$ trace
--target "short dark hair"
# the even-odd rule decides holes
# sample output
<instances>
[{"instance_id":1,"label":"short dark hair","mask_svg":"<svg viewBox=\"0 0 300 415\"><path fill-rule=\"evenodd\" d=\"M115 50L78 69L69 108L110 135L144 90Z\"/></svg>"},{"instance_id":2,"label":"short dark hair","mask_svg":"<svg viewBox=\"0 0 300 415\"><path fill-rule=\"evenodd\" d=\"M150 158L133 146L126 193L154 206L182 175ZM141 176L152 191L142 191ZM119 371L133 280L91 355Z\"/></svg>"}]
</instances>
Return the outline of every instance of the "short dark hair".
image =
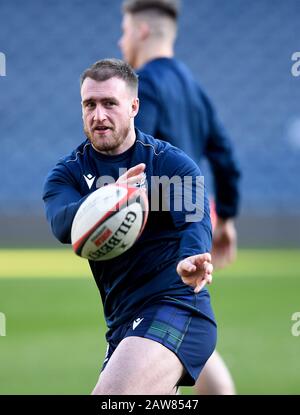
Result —
<instances>
[{"instance_id":1,"label":"short dark hair","mask_svg":"<svg viewBox=\"0 0 300 415\"><path fill-rule=\"evenodd\" d=\"M80 87L86 78L90 78L96 81L105 81L111 78L116 77L125 81L130 88L137 92L138 86L138 77L130 65L123 61L118 59L104 59L96 62L88 68L83 72L80 78Z\"/></svg>"},{"instance_id":2,"label":"short dark hair","mask_svg":"<svg viewBox=\"0 0 300 415\"><path fill-rule=\"evenodd\" d=\"M172 19L177 20L179 14L180 8L180 0L125 0L123 3L123 13L129 13L133 14L149 10L153 10L172 18Z\"/></svg>"}]
</instances>

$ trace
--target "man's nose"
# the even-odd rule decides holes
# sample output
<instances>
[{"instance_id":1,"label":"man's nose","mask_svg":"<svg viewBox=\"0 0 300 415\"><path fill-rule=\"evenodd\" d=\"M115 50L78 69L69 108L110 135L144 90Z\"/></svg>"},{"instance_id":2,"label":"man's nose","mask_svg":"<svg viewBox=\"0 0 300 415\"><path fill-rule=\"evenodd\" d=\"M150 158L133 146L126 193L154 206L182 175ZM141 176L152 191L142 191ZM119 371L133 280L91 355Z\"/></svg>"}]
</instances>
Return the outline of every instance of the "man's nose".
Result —
<instances>
[{"instance_id":1,"label":"man's nose","mask_svg":"<svg viewBox=\"0 0 300 415\"><path fill-rule=\"evenodd\" d=\"M94 115L93 117L94 121L99 121L101 122L106 119L106 115L104 109L101 105L97 105L95 108Z\"/></svg>"}]
</instances>

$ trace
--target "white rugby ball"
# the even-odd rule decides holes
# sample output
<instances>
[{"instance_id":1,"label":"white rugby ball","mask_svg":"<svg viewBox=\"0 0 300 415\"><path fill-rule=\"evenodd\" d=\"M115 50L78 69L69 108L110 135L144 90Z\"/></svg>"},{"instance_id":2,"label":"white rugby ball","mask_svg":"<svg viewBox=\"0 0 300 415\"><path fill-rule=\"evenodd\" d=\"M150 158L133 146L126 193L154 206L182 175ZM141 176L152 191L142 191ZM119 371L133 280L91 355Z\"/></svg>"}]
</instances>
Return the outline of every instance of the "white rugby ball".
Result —
<instances>
[{"instance_id":1,"label":"white rugby ball","mask_svg":"<svg viewBox=\"0 0 300 415\"><path fill-rule=\"evenodd\" d=\"M120 255L129 249L135 242L141 234L145 226L148 215L148 200L145 188L129 187L125 185L111 184L100 188L89 195L79 208L73 220L71 232L71 240L73 248L76 254L84 258L95 261L100 261L112 259Z\"/></svg>"}]
</instances>

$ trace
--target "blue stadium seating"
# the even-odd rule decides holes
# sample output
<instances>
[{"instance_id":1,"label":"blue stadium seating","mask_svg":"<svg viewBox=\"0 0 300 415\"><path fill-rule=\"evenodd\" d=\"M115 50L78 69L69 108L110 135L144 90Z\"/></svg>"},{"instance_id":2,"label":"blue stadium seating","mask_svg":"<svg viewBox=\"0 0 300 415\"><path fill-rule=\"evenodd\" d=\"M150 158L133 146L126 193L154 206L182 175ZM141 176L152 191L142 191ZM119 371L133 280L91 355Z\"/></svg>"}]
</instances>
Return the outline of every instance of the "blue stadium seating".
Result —
<instances>
[{"instance_id":1,"label":"blue stadium seating","mask_svg":"<svg viewBox=\"0 0 300 415\"><path fill-rule=\"evenodd\" d=\"M180 34L177 45L177 55L187 63L215 103L221 118L231 134L243 172L242 188L243 212L266 213L276 212L285 213L299 212L300 204L299 179L300 175L300 77L293 77L291 73L291 55L299 49L299 28L300 2L296 0L253 0L249 3L242 0L185 0L180 21ZM84 139L81 121L79 89L79 74L93 62L103 57L121 57L117 44L120 34L120 0L28 0L24 2L11 0L0 4L0 51L6 54L6 77L0 77L0 123L1 157L0 212L7 212L8 205L10 214L40 213L42 209L41 194L42 184L47 173L57 160Z\"/></svg>"}]
</instances>

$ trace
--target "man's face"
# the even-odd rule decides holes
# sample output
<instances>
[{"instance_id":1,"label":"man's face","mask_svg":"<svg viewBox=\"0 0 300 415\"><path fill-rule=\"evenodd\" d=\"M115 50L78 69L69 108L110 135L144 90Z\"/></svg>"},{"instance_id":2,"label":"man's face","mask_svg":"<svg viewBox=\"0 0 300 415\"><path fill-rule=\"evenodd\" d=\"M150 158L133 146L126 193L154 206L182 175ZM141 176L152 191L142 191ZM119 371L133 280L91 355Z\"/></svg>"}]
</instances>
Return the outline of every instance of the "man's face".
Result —
<instances>
[{"instance_id":1,"label":"man's face","mask_svg":"<svg viewBox=\"0 0 300 415\"><path fill-rule=\"evenodd\" d=\"M114 77L105 81L99 82L87 77L83 83L81 88L82 106L83 121L85 134L90 140L94 148L100 152L112 154L118 154L122 152L122 148L126 145L126 139L128 139L130 131L133 126L132 120L138 111L138 101L133 92L122 79Z\"/></svg>"},{"instance_id":2,"label":"man's face","mask_svg":"<svg viewBox=\"0 0 300 415\"><path fill-rule=\"evenodd\" d=\"M122 22L122 36L119 41L119 46L121 50L124 60L128 63L134 68L137 68L137 56L139 41L139 31L138 22L134 20L133 16L125 12Z\"/></svg>"}]
</instances>

